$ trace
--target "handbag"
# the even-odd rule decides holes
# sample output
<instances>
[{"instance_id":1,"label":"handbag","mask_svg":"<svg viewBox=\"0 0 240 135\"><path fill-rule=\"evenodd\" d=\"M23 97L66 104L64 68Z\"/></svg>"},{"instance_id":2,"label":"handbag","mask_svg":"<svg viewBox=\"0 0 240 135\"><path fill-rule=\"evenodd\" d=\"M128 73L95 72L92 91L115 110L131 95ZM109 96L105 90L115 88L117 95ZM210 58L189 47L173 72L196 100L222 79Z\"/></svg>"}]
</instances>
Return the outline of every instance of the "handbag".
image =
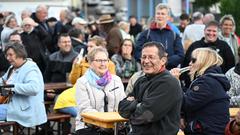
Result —
<instances>
[{"instance_id":1,"label":"handbag","mask_svg":"<svg viewBox=\"0 0 240 135\"><path fill-rule=\"evenodd\" d=\"M5 104L9 102L9 98L11 97L7 96L4 96L0 95L0 104Z\"/></svg>"},{"instance_id":2,"label":"handbag","mask_svg":"<svg viewBox=\"0 0 240 135\"><path fill-rule=\"evenodd\" d=\"M13 94L12 90L10 89L14 87L14 85L8 85L4 79L2 78L3 85L1 86L0 87L0 104L5 104L9 103L10 100ZM7 78L9 78L11 73L12 73L13 69L14 68L10 68L9 72L8 73Z\"/></svg>"}]
</instances>

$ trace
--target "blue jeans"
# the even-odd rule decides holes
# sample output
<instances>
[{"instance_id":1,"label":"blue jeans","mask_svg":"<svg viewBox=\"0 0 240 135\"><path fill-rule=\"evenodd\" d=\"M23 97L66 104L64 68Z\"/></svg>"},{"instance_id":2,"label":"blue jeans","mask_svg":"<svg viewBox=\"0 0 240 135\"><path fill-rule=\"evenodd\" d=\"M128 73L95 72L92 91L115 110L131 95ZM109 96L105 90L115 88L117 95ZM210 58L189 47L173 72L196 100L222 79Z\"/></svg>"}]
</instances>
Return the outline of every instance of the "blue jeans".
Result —
<instances>
[{"instance_id":1,"label":"blue jeans","mask_svg":"<svg viewBox=\"0 0 240 135\"><path fill-rule=\"evenodd\" d=\"M58 109L59 112L69 114L73 117L76 117L77 115L77 109L74 107L64 107L66 108Z\"/></svg>"},{"instance_id":2,"label":"blue jeans","mask_svg":"<svg viewBox=\"0 0 240 135\"><path fill-rule=\"evenodd\" d=\"M6 104L0 104L0 121L6 120L7 114L7 109L8 105Z\"/></svg>"}]
</instances>

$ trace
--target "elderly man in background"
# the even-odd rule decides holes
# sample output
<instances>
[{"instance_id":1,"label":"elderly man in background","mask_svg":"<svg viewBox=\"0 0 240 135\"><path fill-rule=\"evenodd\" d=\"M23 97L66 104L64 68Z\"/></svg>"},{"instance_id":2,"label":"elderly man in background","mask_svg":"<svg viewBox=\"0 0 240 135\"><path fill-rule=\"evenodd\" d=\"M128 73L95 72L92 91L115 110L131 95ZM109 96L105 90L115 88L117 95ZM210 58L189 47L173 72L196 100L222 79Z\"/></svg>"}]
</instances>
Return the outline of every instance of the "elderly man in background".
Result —
<instances>
[{"instance_id":1,"label":"elderly man in background","mask_svg":"<svg viewBox=\"0 0 240 135\"><path fill-rule=\"evenodd\" d=\"M39 24L40 25L36 26L37 31L38 31L42 34L38 36L40 37L38 38L40 38L43 45L45 45L45 49L44 52L47 56L48 55L51 53L55 52L57 49L57 45L56 47L52 40L53 33L49 27L46 21L48 16L48 7L45 5L38 5L36 9L36 12L34 13L32 13L31 17L35 22Z\"/></svg>"},{"instance_id":2,"label":"elderly man in background","mask_svg":"<svg viewBox=\"0 0 240 135\"><path fill-rule=\"evenodd\" d=\"M38 24L34 22L32 18L26 17L28 18L23 19L22 24L23 32L21 33L21 37L24 45L28 54L28 57L32 59L39 67L42 73L44 73L47 61L45 61L44 56L45 56L44 51L44 45L42 43L40 38L39 37L42 33L38 31L38 30L34 28L39 25Z\"/></svg>"}]
</instances>

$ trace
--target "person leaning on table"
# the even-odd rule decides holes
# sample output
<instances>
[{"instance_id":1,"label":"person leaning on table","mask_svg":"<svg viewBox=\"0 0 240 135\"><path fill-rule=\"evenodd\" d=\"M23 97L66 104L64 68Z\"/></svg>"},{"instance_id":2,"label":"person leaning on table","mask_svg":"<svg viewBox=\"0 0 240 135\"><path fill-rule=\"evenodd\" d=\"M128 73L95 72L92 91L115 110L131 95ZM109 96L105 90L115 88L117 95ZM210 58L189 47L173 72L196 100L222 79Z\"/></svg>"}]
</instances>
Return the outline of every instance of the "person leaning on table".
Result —
<instances>
[{"instance_id":1,"label":"person leaning on table","mask_svg":"<svg viewBox=\"0 0 240 135\"><path fill-rule=\"evenodd\" d=\"M31 127L45 123L47 120L47 118L43 98L44 89L44 85L43 78L41 72L35 62L27 58L27 54L25 49L23 45L19 43L15 43L5 46L5 54L7 59L11 65L7 72L2 77L0 81L0 85L9 84L14 84L12 90L14 93L9 103L0 105L0 120L15 121L21 125L25 127Z\"/></svg>"},{"instance_id":2,"label":"person leaning on table","mask_svg":"<svg viewBox=\"0 0 240 135\"><path fill-rule=\"evenodd\" d=\"M123 84L121 80L118 76L111 74L108 69L108 64L109 60L108 57L108 53L106 49L101 47L96 47L88 54L87 58L90 65L90 66L82 77L79 78L76 83L76 91L77 111L78 111L76 119L76 133L79 135L85 134L87 129L84 124L81 120L81 116L80 115L81 113L90 112L114 112L118 110L118 105L121 99L125 98L124 88Z\"/></svg>"},{"instance_id":3,"label":"person leaning on table","mask_svg":"<svg viewBox=\"0 0 240 135\"><path fill-rule=\"evenodd\" d=\"M142 69L145 75L141 77L136 81L134 85L133 90L130 94L119 103L119 114L123 117L129 119L131 124L132 130L128 135L176 135L179 130L180 114L181 105L182 99L182 92L179 81L169 73L166 68L167 54L164 47L161 43L155 42L148 42L143 45L141 56L141 61Z\"/></svg>"},{"instance_id":4,"label":"person leaning on table","mask_svg":"<svg viewBox=\"0 0 240 135\"><path fill-rule=\"evenodd\" d=\"M180 125L180 128L184 131L185 135L224 135L224 130L229 120L229 97L226 92L230 89L230 83L224 74L220 66L224 62L220 55L216 51L211 48L203 48L198 48L193 51L191 56L189 65L190 67L189 75L190 75L192 81L189 87L184 94L183 98L182 107L182 117ZM177 68L171 70L171 73L178 78L180 74L180 70Z\"/></svg>"}]
</instances>

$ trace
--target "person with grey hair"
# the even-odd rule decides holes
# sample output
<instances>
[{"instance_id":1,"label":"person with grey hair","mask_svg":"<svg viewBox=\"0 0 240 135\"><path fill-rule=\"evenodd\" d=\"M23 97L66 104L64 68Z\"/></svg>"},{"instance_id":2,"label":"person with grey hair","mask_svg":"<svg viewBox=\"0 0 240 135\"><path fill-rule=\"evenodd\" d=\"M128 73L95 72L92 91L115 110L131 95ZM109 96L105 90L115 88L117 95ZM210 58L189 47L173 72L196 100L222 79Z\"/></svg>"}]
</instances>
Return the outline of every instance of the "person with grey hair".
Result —
<instances>
[{"instance_id":1,"label":"person with grey hair","mask_svg":"<svg viewBox=\"0 0 240 135\"><path fill-rule=\"evenodd\" d=\"M194 12L192 16L193 22L194 23L189 25L185 28L182 38L182 43L184 47L185 50L187 50L189 46L188 45L187 43L190 42L192 43L196 41L202 39L200 38L204 37L204 31L205 25L203 23L203 14L200 12L195 12L195 14Z\"/></svg>"},{"instance_id":2,"label":"person with grey hair","mask_svg":"<svg viewBox=\"0 0 240 135\"><path fill-rule=\"evenodd\" d=\"M18 43L14 43L6 46L5 53L7 59L11 65L6 73L2 77L0 81L0 86L14 84L13 88L11 89L12 95L9 104L0 104L0 120L14 121L21 125L25 127L31 127L45 123L47 120L46 112L43 98L44 90L44 84L42 75L37 65L31 60L27 58L27 53L23 45ZM37 113L32 113L37 111Z\"/></svg>"},{"instance_id":3,"label":"person with grey hair","mask_svg":"<svg viewBox=\"0 0 240 135\"><path fill-rule=\"evenodd\" d=\"M33 13L32 13L31 17L37 24L38 22L38 26L35 27L36 30L40 32L39 33L38 35L41 41L44 46L44 53L47 55L56 51L57 50L57 46L53 43L53 38L52 40L53 33L50 28L47 22L48 12L48 6L44 5L38 5L35 12Z\"/></svg>"},{"instance_id":4,"label":"person with grey hair","mask_svg":"<svg viewBox=\"0 0 240 135\"><path fill-rule=\"evenodd\" d=\"M142 47L144 43L152 41L155 41L163 44L166 49L166 51L168 54L168 62L166 66L168 70L178 66L182 61L184 57L184 53L181 41L180 35L175 33L171 27L167 22L169 18L170 13L170 9L168 5L167 4L159 3L155 8L155 17L153 22L151 23L150 28L142 32L137 39L136 43L135 58L138 61L140 61Z\"/></svg>"},{"instance_id":5,"label":"person with grey hair","mask_svg":"<svg viewBox=\"0 0 240 135\"><path fill-rule=\"evenodd\" d=\"M21 36L23 44L26 48L29 58L32 58L34 62L38 65L42 73L44 73L47 63L47 61L43 58L47 56L45 56L44 51L45 51L44 44L43 45L40 38L41 32L40 34L38 30L36 30L36 26L38 25L32 18L28 17L27 17L23 19L22 24L23 31L21 34Z\"/></svg>"},{"instance_id":6,"label":"person with grey hair","mask_svg":"<svg viewBox=\"0 0 240 135\"><path fill-rule=\"evenodd\" d=\"M134 84L133 91L124 98L119 104L119 114L123 117L129 119L132 129L128 135L175 135L179 132L180 113L182 98L182 91L179 83L177 79L172 76L166 68L167 58L167 54L164 47L161 43L155 42L148 42L144 44L142 51L141 60L142 69L145 75L140 77Z\"/></svg>"},{"instance_id":7,"label":"person with grey hair","mask_svg":"<svg viewBox=\"0 0 240 135\"><path fill-rule=\"evenodd\" d=\"M10 34L17 30L20 30L19 26L18 28L17 20L15 16L16 15L10 15L6 17L5 22L3 26L4 27L1 33L1 40L2 44L1 47L4 52L4 50L6 45L9 41L9 38Z\"/></svg>"},{"instance_id":8,"label":"person with grey hair","mask_svg":"<svg viewBox=\"0 0 240 135\"><path fill-rule=\"evenodd\" d=\"M238 42L238 38L235 34L235 30L236 26L234 19L232 15L228 14L229 15L224 15L220 20L220 27L221 31L219 33L219 38L222 40L226 41L230 47L234 55L235 59L235 64L238 63L239 59L238 52L239 43Z\"/></svg>"},{"instance_id":9,"label":"person with grey hair","mask_svg":"<svg viewBox=\"0 0 240 135\"><path fill-rule=\"evenodd\" d=\"M31 17L32 12L30 12L32 11L28 9L24 9L23 11L22 9L21 16L22 21L24 18Z\"/></svg>"},{"instance_id":10,"label":"person with grey hair","mask_svg":"<svg viewBox=\"0 0 240 135\"><path fill-rule=\"evenodd\" d=\"M87 56L90 66L89 68L84 75L77 80L76 85L76 93L77 109L78 111L76 119L76 131L77 135L81 135L85 133L90 128L92 128L92 130L98 130L92 126L86 128L85 124L82 122L80 113L91 112L117 112L118 110L118 105L120 101L124 98L125 98L124 88L123 84L121 80L118 76L111 74L108 69L108 64L109 60L108 57L108 53L106 49L101 47L95 47ZM92 135L97 132L102 132L100 131L93 131Z\"/></svg>"},{"instance_id":11,"label":"person with grey hair","mask_svg":"<svg viewBox=\"0 0 240 135\"><path fill-rule=\"evenodd\" d=\"M214 21L215 20L215 16L211 13L206 13L203 18L203 22L204 24L208 24L210 21Z\"/></svg>"}]
</instances>

